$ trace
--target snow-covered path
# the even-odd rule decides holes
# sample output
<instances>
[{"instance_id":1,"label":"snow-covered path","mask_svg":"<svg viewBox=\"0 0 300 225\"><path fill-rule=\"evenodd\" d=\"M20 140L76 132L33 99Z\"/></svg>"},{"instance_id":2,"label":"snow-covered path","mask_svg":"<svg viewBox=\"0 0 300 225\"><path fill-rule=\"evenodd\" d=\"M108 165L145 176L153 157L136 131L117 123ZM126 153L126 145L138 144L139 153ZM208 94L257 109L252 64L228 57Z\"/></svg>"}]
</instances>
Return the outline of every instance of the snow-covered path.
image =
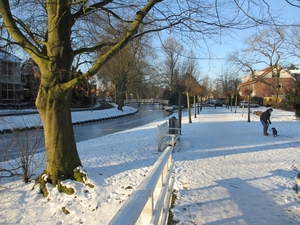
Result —
<instances>
[{"instance_id":1,"label":"snow-covered path","mask_svg":"<svg viewBox=\"0 0 300 225\"><path fill-rule=\"evenodd\" d=\"M242 118L240 113L235 114L223 108L205 108L197 119L193 119L193 124L184 124L182 140L180 150L174 154L176 169L176 186L178 197L175 207L172 211L181 224L216 224L300 224L300 211L299 200L294 190L294 178L299 170L300 157L299 122L280 116L280 111L274 110L272 121L281 135L275 138L271 136L266 137L262 135L262 126L258 118L252 114L251 122L247 122L246 115ZM188 129L196 125L198 129Z\"/></svg>"}]
</instances>

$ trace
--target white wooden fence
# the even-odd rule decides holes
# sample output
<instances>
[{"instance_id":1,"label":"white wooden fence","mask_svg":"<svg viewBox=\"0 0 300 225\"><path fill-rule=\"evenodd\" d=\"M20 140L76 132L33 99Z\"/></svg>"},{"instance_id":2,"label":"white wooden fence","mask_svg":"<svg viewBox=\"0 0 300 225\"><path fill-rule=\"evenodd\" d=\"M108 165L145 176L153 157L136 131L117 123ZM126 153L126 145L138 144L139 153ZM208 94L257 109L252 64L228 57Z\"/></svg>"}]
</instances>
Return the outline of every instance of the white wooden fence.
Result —
<instances>
[{"instance_id":1,"label":"white wooden fence","mask_svg":"<svg viewBox=\"0 0 300 225\"><path fill-rule=\"evenodd\" d=\"M169 101L170 100L157 99L151 98L153 99L129 99L125 102L130 103L134 103L149 104L161 103L160 104L168 105Z\"/></svg>"},{"instance_id":2,"label":"white wooden fence","mask_svg":"<svg viewBox=\"0 0 300 225\"><path fill-rule=\"evenodd\" d=\"M167 224L168 217L170 204L171 203L172 191L174 182L173 171L172 148L168 146L155 163L139 186L137 188L125 202L120 209L109 223L109 225L163 225Z\"/></svg>"}]
</instances>

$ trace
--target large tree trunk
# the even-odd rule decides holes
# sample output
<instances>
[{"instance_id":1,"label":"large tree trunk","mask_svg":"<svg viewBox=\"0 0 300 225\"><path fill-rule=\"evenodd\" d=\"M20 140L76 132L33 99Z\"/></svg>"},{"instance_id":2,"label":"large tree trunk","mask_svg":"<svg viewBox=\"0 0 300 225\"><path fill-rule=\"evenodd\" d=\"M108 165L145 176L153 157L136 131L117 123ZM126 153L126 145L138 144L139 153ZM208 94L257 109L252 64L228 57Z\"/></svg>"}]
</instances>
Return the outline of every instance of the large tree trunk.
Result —
<instances>
[{"instance_id":1,"label":"large tree trunk","mask_svg":"<svg viewBox=\"0 0 300 225\"><path fill-rule=\"evenodd\" d=\"M120 79L119 83L117 85L117 102L118 106L117 109L123 111L124 102L124 98L126 90L126 74L123 74L121 78Z\"/></svg>"},{"instance_id":2,"label":"large tree trunk","mask_svg":"<svg viewBox=\"0 0 300 225\"><path fill-rule=\"evenodd\" d=\"M117 106L118 104L117 108L118 110L123 111L124 103L124 94L120 93L118 93L117 102Z\"/></svg>"},{"instance_id":3,"label":"large tree trunk","mask_svg":"<svg viewBox=\"0 0 300 225\"><path fill-rule=\"evenodd\" d=\"M58 190L71 194L73 190L62 186L61 181L68 179L76 180L84 182L83 178L84 174L80 175L80 171L75 169L81 166L81 162L77 150L72 123L70 97L71 99L71 89L62 91L58 85L51 89L41 86L36 103L41 119L43 123L44 131L46 154L46 167L44 172L37 180L40 185L42 194L43 193L45 197L48 193L45 187L46 182L50 183L54 186L58 186ZM44 179L44 175L46 175L46 180Z\"/></svg>"},{"instance_id":4,"label":"large tree trunk","mask_svg":"<svg viewBox=\"0 0 300 225\"><path fill-rule=\"evenodd\" d=\"M81 164L77 151L71 117L71 91L81 80L85 80L97 73L100 67L104 65L107 61L125 46L134 37L148 12L160 1L149 1L137 12L133 21L129 26L126 33L112 47L111 43L96 43L93 47L92 43L82 46L73 51L72 43L76 35L72 36L72 31L77 29L81 26L73 28L73 26L82 19L91 13L100 11L108 4L113 1L105 1L93 4L86 4L86 2L75 2L67 0L53 1L43 1L43 6L46 13L43 18L47 21L47 27L43 26L39 32L33 23L34 32L24 23L20 24L21 19L12 14L10 7L11 1L5 0L0 0L0 12L2 21L9 34L15 39L15 43L24 49L32 58L39 67L41 74L41 83L36 103L44 128L46 153L47 155L46 167L42 175L37 178L36 184L40 184L41 190L46 197L48 194L46 187L47 182L51 183L55 188L57 185L59 190L67 193L74 193L73 189L62 186L61 180L72 179L86 184L86 175L79 168ZM82 54L87 54L104 49L104 45L108 47L107 51L97 58L95 63L86 73L73 76L70 72L74 57Z\"/></svg>"}]
</instances>

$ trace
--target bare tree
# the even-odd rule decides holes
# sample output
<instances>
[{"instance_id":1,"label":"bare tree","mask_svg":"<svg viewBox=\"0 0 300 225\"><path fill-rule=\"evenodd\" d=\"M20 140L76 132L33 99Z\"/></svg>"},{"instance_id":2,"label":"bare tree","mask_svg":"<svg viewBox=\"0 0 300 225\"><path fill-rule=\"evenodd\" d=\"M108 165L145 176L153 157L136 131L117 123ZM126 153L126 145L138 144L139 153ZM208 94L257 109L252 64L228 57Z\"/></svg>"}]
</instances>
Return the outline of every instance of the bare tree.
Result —
<instances>
[{"instance_id":1,"label":"bare tree","mask_svg":"<svg viewBox=\"0 0 300 225\"><path fill-rule=\"evenodd\" d=\"M169 88L171 92L175 90L175 86L176 82L175 82L178 78L180 67L182 66L180 62L180 57L184 49L182 45L173 38L169 36L169 38L165 40L162 46L162 49L166 57L164 62L163 65L163 82L166 83Z\"/></svg>"},{"instance_id":2,"label":"bare tree","mask_svg":"<svg viewBox=\"0 0 300 225\"><path fill-rule=\"evenodd\" d=\"M117 102L119 111L120 109L121 111L124 104L125 97L128 100L129 92L133 95L139 96L139 90L143 82L150 78L145 76L150 73L150 67L148 62L152 62L151 57L153 57L153 50L150 44L151 40L150 34L146 34L132 40L122 49L114 56L101 68L97 74L98 78L103 81L112 83L114 89L114 93L115 101ZM108 25L107 29L107 40L117 40L126 34L127 30L126 24L120 24L121 28L116 29ZM100 55L106 50L103 50L98 54ZM100 36L104 35L100 33L96 33ZM139 30L141 31L143 28L142 26Z\"/></svg>"},{"instance_id":3,"label":"bare tree","mask_svg":"<svg viewBox=\"0 0 300 225\"><path fill-rule=\"evenodd\" d=\"M300 8L300 0L286 0L287 3L295 7L296 7Z\"/></svg>"},{"instance_id":4,"label":"bare tree","mask_svg":"<svg viewBox=\"0 0 300 225\"><path fill-rule=\"evenodd\" d=\"M233 101L233 97L237 95L238 94L237 91L238 85L240 82L239 78L238 77L238 73L230 73L227 68L227 70L224 70L224 71L222 75L221 74L218 80L222 91L222 95L227 97L228 101L228 108L230 105L232 110Z\"/></svg>"},{"instance_id":5,"label":"bare tree","mask_svg":"<svg viewBox=\"0 0 300 225\"><path fill-rule=\"evenodd\" d=\"M36 105L43 123L47 163L44 171L36 181L45 197L48 193L45 183L50 183L61 191L71 194L75 193L73 189L62 185L61 181L68 179L79 181L88 185L87 176L81 168L82 164L77 151L71 117L71 98L72 90L81 80L85 80L96 74L103 65L133 39L151 32L156 32L170 28L174 34L182 36L188 34L185 38L192 37L210 38L224 29L232 28L243 29L257 25L266 19L264 13L259 13L255 10L255 15L244 16L239 10L252 5L259 11L263 12L264 8L252 1L245 1L241 5L235 0L210 1L198 0L174 1L150 0L145 2L135 1L80 1L60 0L32 1L22 0L16 1L0 0L1 27L1 48L12 44L21 47L33 60L39 66L41 74L41 82L36 101ZM117 39L107 40L107 26L118 31L119 27L126 27L126 32ZM88 68L86 72L78 73L78 66L84 64ZM94 60L94 56L101 50L106 50ZM95 30L105 35L95 35ZM71 70L73 65L76 70ZM144 29L139 29L142 25Z\"/></svg>"},{"instance_id":6,"label":"bare tree","mask_svg":"<svg viewBox=\"0 0 300 225\"><path fill-rule=\"evenodd\" d=\"M197 118L197 107L198 109L198 113L199 115L201 108L202 110L202 98L206 91L206 88L198 82L196 82L198 83L194 85L191 92L191 95L194 96L194 118ZM198 106L197 104L198 102Z\"/></svg>"},{"instance_id":7,"label":"bare tree","mask_svg":"<svg viewBox=\"0 0 300 225\"><path fill-rule=\"evenodd\" d=\"M207 100L212 94L212 82L211 78L207 75L205 76L201 79L201 82L200 82L203 87L205 88L202 97L203 95L204 100Z\"/></svg>"},{"instance_id":8,"label":"bare tree","mask_svg":"<svg viewBox=\"0 0 300 225\"><path fill-rule=\"evenodd\" d=\"M273 28L275 29L270 29L264 30L258 34L253 36L246 42L249 47L246 51L251 51L259 54L258 57L262 56L262 61L266 63L269 68L269 72L271 72L273 77L275 78L275 82L270 82L270 80L266 79L262 76L258 76L254 77L254 79L269 86L273 89L275 97L275 102L277 102L279 90L280 90L279 85L279 81L281 70L284 68L280 64L282 61L282 53L281 49L285 42L285 29Z\"/></svg>"},{"instance_id":9,"label":"bare tree","mask_svg":"<svg viewBox=\"0 0 300 225\"><path fill-rule=\"evenodd\" d=\"M0 178L6 177L21 176L24 182L28 183L34 175L35 170L45 162L44 153L38 154L40 155L35 155L42 146L43 135L39 127L31 127L30 129L26 130L16 128L6 131L0 135L0 143L2 151L3 158L0 162ZM19 124L16 124L15 121L10 121L3 119L0 123L10 124L14 127L19 127ZM22 122L25 128L26 126L27 128L25 119L23 118Z\"/></svg>"},{"instance_id":10,"label":"bare tree","mask_svg":"<svg viewBox=\"0 0 300 225\"><path fill-rule=\"evenodd\" d=\"M268 86L273 90L273 94L275 97L275 102L277 102L278 94L280 90L279 85L279 80L281 71L284 67L280 64L284 62L282 56L282 49L285 43L284 29L275 28L273 29L265 29L246 40L245 43L247 47L246 49L242 50L243 54L241 55L237 53L232 54L229 58L229 60L238 66L240 70L244 70L250 73L249 80L250 81L249 85L253 85L255 83L262 83ZM257 74L254 66L259 65L267 65L267 68L263 74ZM274 79L269 79L265 77L266 73L271 73ZM252 88L246 88L249 90Z\"/></svg>"},{"instance_id":11,"label":"bare tree","mask_svg":"<svg viewBox=\"0 0 300 225\"><path fill-rule=\"evenodd\" d=\"M295 26L297 27L291 27L290 33L287 38L288 38L288 51L292 58L300 59L300 53L299 55L300 47L300 27Z\"/></svg>"},{"instance_id":12,"label":"bare tree","mask_svg":"<svg viewBox=\"0 0 300 225\"><path fill-rule=\"evenodd\" d=\"M243 82L244 82L248 85L238 86L237 90L239 90L242 94L242 96L246 97L248 100L248 120L250 123L250 97L253 91L253 85L258 81L256 78L256 70L254 69L255 63L253 63L258 61L254 61L254 56L252 56L251 52L242 52L245 54L239 54L241 53L236 51L230 55L229 54L228 61L230 62L234 65L237 66L237 73L241 72L247 72L248 74ZM247 80L251 81L253 82L246 82Z\"/></svg>"},{"instance_id":13,"label":"bare tree","mask_svg":"<svg viewBox=\"0 0 300 225\"><path fill-rule=\"evenodd\" d=\"M138 39L133 41L121 50L104 65L99 71L98 76L101 79L109 80L114 86L115 92L116 101L118 105L118 109L121 110L124 105L124 101L129 90L134 91L135 87L139 87L146 79L147 69L149 67L146 62L147 58L145 46L147 45Z\"/></svg>"},{"instance_id":14,"label":"bare tree","mask_svg":"<svg viewBox=\"0 0 300 225\"><path fill-rule=\"evenodd\" d=\"M184 91L186 95L187 99L187 105L188 111L189 123L192 123L191 116L190 97L193 97L194 101L194 114L196 118L196 100L198 88L198 79L200 75L200 73L198 70L198 64L194 56L194 55L193 51L191 51L188 58L184 61L181 67L182 67L180 73L185 75L183 76L184 86Z\"/></svg>"},{"instance_id":15,"label":"bare tree","mask_svg":"<svg viewBox=\"0 0 300 225\"><path fill-rule=\"evenodd\" d=\"M190 100L190 96L193 94L195 94L194 90L198 83L195 77L190 73L185 73L187 74L183 75L182 79L183 89L184 94L185 92L186 97L188 113L189 123L192 123L191 114Z\"/></svg>"}]
</instances>

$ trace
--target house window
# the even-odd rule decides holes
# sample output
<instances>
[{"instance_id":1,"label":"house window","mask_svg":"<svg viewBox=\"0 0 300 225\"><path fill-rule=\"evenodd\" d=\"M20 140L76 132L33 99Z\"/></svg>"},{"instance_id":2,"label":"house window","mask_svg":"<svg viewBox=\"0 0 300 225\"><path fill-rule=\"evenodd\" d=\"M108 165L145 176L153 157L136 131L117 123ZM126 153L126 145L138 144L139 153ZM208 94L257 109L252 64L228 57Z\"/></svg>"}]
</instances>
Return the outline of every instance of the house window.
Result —
<instances>
[{"instance_id":1,"label":"house window","mask_svg":"<svg viewBox=\"0 0 300 225\"><path fill-rule=\"evenodd\" d=\"M1 62L1 69L2 75L12 75L12 63L5 62Z\"/></svg>"},{"instance_id":2,"label":"house window","mask_svg":"<svg viewBox=\"0 0 300 225\"><path fill-rule=\"evenodd\" d=\"M282 84L278 84L277 87L278 90L281 90L282 88Z\"/></svg>"},{"instance_id":3,"label":"house window","mask_svg":"<svg viewBox=\"0 0 300 225\"><path fill-rule=\"evenodd\" d=\"M3 99L7 99L8 98L7 95L7 91L2 91L2 97Z\"/></svg>"},{"instance_id":4,"label":"house window","mask_svg":"<svg viewBox=\"0 0 300 225\"><path fill-rule=\"evenodd\" d=\"M12 63L7 63L7 73L8 75L12 75L12 66L13 68Z\"/></svg>"},{"instance_id":5,"label":"house window","mask_svg":"<svg viewBox=\"0 0 300 225\"><path fill-rule=\"evenodd\" d=\"M6 64L5 62L1 62L1 71L2 75L6 75L7 71Z\"/></svg>"}]
</instances>

